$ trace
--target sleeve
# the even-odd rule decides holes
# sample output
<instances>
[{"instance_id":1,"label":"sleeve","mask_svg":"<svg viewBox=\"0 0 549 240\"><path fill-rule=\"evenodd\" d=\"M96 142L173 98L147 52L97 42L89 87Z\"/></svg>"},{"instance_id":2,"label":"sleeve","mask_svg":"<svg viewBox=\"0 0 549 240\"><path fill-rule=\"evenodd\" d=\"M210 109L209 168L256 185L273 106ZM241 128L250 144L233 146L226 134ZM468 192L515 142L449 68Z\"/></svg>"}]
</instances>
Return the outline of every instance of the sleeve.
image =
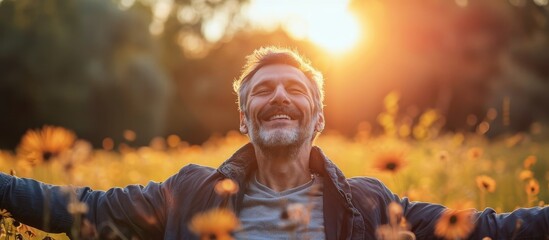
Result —
<instances>
[{"instance_id":1,"label":"sleeve","mask_svg":"<svg viewBox=\"0 0 549 240\"><path fill-rule=\"evenodd\" d=\"M493 239L545 239L549 237L549 208L545 207L537 207L535 208L520 208L510 213L505 213L497 214L493 209L488 208L483 211L474 210L473 218L474 228L468 239L482 239L487 236ZM379 201L383 207L387 208L391 202L399 202L403 208L403 215L406 219L417 239L437 239L434 233L436 225L442 214L447 208L441 205L432 203L409 201L407 197L401 198L393 193L382 183L378 179L366 178L366 180L371 192L369 194L376 195ZM382 222L387 223L387 216L384 216Z\"/></svg>"},{"instance_id":2,"label":"sleeve","mask_svg":"<svg viewBox=\"0 0 549 240\"><path fill-rule=\"evenodd\" d=\"M547 239L549 236L549 208L535 207L537 208L520 208L510 213L505 213L497 214L492 208L487 208L482 211L473 210L473 221L474 227L468 239L482 239L487 236L493 239ZM434 229L446 207L436 204L421 202L411 202L406 198L399 199L395 194L394 199L401 202L404 209L404 215L409 223L411 224L412 230L418 239L431 238L435 238Z\"/></svg>"},{"instance_id":3,"label":"sleeve","mask_svg":"<svg viewBox=\"0 0 549 240\"><path fill-rule=\"evenodd\" d=\"M76 193L72 195L73 203L75 198L81 202L86 203L88 210L84 217L96 227L100 237L106 234L115 234L132 237L138 237L142 239L157 239L163 235L166 216L166 199L174 180L174 176L163 183L149 182L147 186L135 185L130 185L124 188L114 188L107 191L94 191L88 187L76 188ZM32 179L19 178L0 173L0 209L7 209L15 219L31 226L50 232L64 232L71 237L71 231L74 221L73 216L67 209L71 196L65 187L46 184Z\"/></svg>"},{"instance_id":4,"label":"sleeve","mask_svg":"<svg viewBox=\"0 0 549 240\"><path fill-rule=\"evenodd\" d=\"M422 202L414 202L405 197L401 198L392 192L380 181L374 178L357 178L364 182L360 185L364 187L360 195L370 198L374 197L369 204L375 203L375 205L379 205L379 224L388 224L389 218L387 210L391 202L396 202L401 204L403 212L403 215L409 225L411 231L415 234L417 239L434 239L434 228L438 219L446 208L442 205Z\"/></svg>"},{"instance_id":5,"label":"sleeve","mask_svg":"<svg viewBox=\"0 0 549 240\"><path fill-rule=\"evenodd\" d=\"M488 208L475 214L475 223L476 227L471 236L471 239L481 239L485 237L489 237L493 239L547 239L549 236L549 208L545 207L535 207L533 208L520 208L512 212L497 214L493 209Z\"/></svg>"}]
</instances>

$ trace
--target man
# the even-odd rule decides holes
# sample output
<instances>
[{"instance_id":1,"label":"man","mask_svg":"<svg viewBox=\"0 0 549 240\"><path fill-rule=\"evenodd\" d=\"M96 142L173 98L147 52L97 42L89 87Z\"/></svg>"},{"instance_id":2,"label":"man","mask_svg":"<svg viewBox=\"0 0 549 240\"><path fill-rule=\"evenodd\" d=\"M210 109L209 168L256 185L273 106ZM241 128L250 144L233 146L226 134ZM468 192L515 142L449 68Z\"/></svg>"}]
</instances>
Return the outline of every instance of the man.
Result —
<instances>
[{"instance_id":1,"label":"man","mask_svg":"<svg viewBox=\"0 0 549 240\"><path fill-rule=\"evenodd\" d=\"M163 183L150 183L145 187L133 185L125 188L115 188L105 192L82 188L76 190L77 199L87 204L88 211L84 218L98 227L99 232L104 232L102 226L108 225L119 232L145 239L198 239L198 235L192 231L190 225L199 224L191 219L198 214L217 208L228 208L236 213L241 223L240 228L233 235L239 239L372 239L382 235L380 229L394 222L394 212L405 219L408 227L419 240L435 238L435 224L447 209L439 205L426 203L410 202L405 198L401 199L392 193L379 181L367 177L346 179L340 170L313 143L315 136L323 130L325 122L323 112L323 80L321 74L294 52L286 49L269 47L257 50L248 57L242 75L234 83L240 110L240 131L249 136L251 142L240 149L217 169L193 165L186 166ZM49 223L49 231L70 232L74 220L67 210L68 199L60 187L48 185L29 179L21 179L2 174L0 178L0 208L9 210L16 219L33 226L44 227ZM548 237L549 213L547 208L518 209L512 213L497 214L490 209L474 213L475 226L470 236L473 240L488 237L495 239L542 239ZM216 194L215 185L229 178L238 184L240 192L229 196ZM294 213L295 206L306 206L298 212L305 217L301 224L288 224L287 218ZM450 216L450 225L459 220L458 215ZM394 202L399 203L396 211L392 206Z\"/></svg>"}]
</instances>

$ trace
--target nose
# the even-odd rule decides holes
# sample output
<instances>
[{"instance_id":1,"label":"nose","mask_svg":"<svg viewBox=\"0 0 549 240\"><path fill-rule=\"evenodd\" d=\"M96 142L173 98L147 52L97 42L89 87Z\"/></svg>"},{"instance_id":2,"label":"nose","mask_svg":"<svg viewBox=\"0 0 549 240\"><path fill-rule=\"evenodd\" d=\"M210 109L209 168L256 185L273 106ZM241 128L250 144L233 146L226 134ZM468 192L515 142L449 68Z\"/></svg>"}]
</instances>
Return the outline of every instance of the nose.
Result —
<instances>
[{"instance_id":1,"label":"nose","mask_svg":"<svg viewBox=\"0 0 549 240\"><path fill-rule=\"evenodd\" d=\"M280 86L276 88L270 101L270 103L274 105L275 104L281 105L290 103L290 98L289 100L288 94L286 90L283 86Z\"/></svg>"}]
</instances>

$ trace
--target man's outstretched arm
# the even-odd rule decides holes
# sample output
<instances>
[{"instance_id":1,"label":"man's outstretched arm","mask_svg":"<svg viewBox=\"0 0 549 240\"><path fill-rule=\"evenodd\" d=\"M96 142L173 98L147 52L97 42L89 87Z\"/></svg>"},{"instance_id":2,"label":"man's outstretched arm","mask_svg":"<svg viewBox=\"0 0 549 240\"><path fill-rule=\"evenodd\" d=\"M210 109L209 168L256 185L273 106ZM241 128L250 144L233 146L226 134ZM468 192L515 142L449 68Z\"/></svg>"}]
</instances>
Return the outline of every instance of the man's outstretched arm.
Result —
<instances>
[{"instance_id":1,"label":"man's outstretched arm","mask_svg":"<svg viewBox=\"0 0 549 240\"><path fill-rule=\"evenodd\" d=\"M472 209L455 211L447 209L440 205L421 202L410 202L407 198L399 199L395 194L394 201L400 201L404 209L404 215L411 224L414 231L419 238L436 235L437 224L442 221L447 221L441 224L451 228L452 218L450 217L454 214L458 222L465 219L459 219L460 213L469 212L472 219L472 230L463 232L465 233L469 232L468 239L482 239L487 236L493 239L545 239L549 237L549 208L536 207L534 208L521 208L509 213L503 213L497 214L494 210L490 208L480 211ZM441 218L445 211L450 211L447 218ZM442 233L444 228L441 227Z\"/></svg>"},{"instance_id":2,"label":"man's outstretched arm","mask_svg":"<svg viewBox=\"0 0 549 240\"><path fill-rule=\"evenodd\" d=\"M452 221L461 224L463 220L457 212L466 212L470 213L468 216L472 217L471 227L466 231L461 228L460 232L469 233L467 239L482 239L487 236L493 239L545 239L549 237L549 207L521 208L509 213L503 213L497 214L493 209L488 208L483 211L478 211L473 209L457 211L453 211L441 205L432 203L409 201L407 197L401 198L389 190L383 183L376 179L370 178L354 178L352 181L354 186L363 186L354 188L355 193L359 199L366 200L362 202L357 201L358 204L377 207L377 212L382 215L379 220L380 224L387 224L389 221L388 210L390 202L397 202L402 206L403 214L412 232L416 235L417 239L443 239L442 234L436 235L437 222L447 220L445 226L450 226ZM455 219L441 217L448 213L457 214Z\"/></svg>"},{"instance_id":3,"label":"man's outstretched arm","mask_svg":"<svg viewBox=\"0 0 549 240\"><path fill-rule=\"evenodd\" d=\"M107 191L92 191L89 187L71 189L71 188L45 184L32 179L19 178L0 173L0 209L7 209L15 219L31 226L50 232L64 232L70 235L74 220L73 215L68 210L69 203L77 203L81 202L87 205L88 210L84 217L97 227L99 234L104 234L112 232L129 236L137 236L143 239L158 238L163 236L165 213L165 194L167 190L167 182L162 184L151 182L145 187L138 185L131 185L124 188L114 188Z\"/></svg>"},{"instance_id":4,"label":"man's outstretched arm","mask_svg":"<svg viewBox=\"0 0 549 240\"><path fill-rule=\"evenodd\" d=\"M489 208L475 214L475 229L472 234L473 237L477 236L481 239L484 237L489 237L493 239L547 239L549 236L549 208L545 207L535 207L533 208L520 208L512 212L497 214L493 209Z\"/></svg>"},{"instance_id":5,"label":"man's outstretched arm","mask_svg":"<svg viewBox=\"0 0 549 240\"><path fill-rule=\"evenodd\" d=\"M472 217L472 230L468 236L468 239L482 239L487 236L493 239L546 239L549 235L549 208L535 207L537 208L521 208L509 213L503 213L497 214L493 209L489 208L482 211L472 210L474 209L455 211L451 212L461 221L457 212L470 212ZM435 204L420 202L410 202L405 198L400 200L405 210L404 215L412 226L412 229L419 238L435 235L436 225L441 221L449 221L441 224L451 227L451 218L441 218L445 211L451 211L442 206Z\"/></svg>"}]
</instances>

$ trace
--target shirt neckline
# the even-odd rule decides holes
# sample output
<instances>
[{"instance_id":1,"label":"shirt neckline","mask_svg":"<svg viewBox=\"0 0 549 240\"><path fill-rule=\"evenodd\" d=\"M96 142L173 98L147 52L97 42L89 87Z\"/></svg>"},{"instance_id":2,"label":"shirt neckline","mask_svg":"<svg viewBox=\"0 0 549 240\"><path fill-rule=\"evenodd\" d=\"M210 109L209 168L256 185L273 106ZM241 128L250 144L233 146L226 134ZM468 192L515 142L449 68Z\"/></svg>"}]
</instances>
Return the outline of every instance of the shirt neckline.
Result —
<instances>
[{"instance_id":1,"label":"shirt neckline","mask_svg":"<svg viewBox=\"0 0 549 240\"><path fill-rule=\"evenodd\" d=\"M310 188L315 182L319 175L315 174L311 174L311 180L306 183L296 187L279 192L276 191L259 182L257 179L257 172L255 172L251 182L261 190L271 195L279 197L289 195L302 190Z\"/></svg>"}]
</instances>

